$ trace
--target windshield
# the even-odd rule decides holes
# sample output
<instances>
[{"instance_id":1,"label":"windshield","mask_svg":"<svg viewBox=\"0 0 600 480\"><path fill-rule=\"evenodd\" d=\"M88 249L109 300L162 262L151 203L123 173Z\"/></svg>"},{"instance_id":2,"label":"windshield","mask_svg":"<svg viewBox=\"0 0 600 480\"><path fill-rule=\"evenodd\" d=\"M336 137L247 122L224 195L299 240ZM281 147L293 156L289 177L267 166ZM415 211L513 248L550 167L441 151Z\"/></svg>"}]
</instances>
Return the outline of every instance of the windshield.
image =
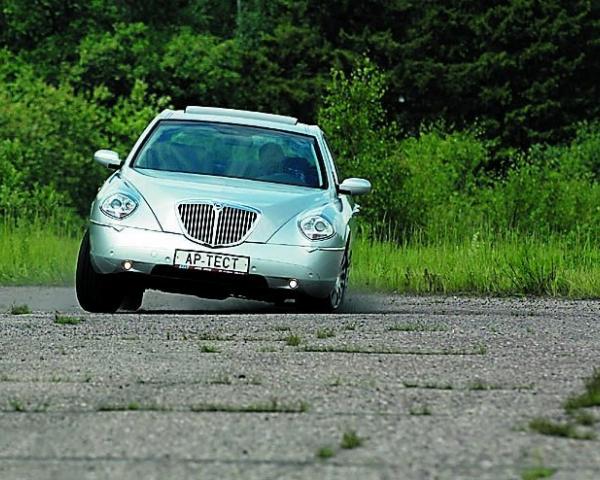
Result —
<instances>
[{"instance_id":1,"label":"windshield","mask_svg":"<svg viewBox=\"0 0 600 480\"><path fill-rule=\"evenodd\" d=\"M325 187L326 183L317 151L316 139L311 136L249 126L202 122L184 122L162 121L154 130L133 162L133 167L139 169L147 169L237 178L317 188Z\"/></svg>"}]
</instances>

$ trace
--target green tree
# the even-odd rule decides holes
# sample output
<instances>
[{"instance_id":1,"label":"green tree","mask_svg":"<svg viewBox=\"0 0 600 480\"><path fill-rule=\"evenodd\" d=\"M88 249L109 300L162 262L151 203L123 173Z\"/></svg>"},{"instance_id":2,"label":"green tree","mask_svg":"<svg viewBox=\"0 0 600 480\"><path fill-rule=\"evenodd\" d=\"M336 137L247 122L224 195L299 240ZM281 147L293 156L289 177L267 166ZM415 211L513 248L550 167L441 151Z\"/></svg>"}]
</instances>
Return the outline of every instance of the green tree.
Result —
<instances>
[{"instance_id":1,"label":"green tree","mask_svg":"<svg viewBox=\"0 0 600 480\"><path fill-rule=\"evenodd\" d=\"M114 95L128 95L136 81L147 79L152 71L157 69L158 56L154 48L149 28L142 23L123 24L119 23L114 26L114 31L101 33L91 33L84 37L78 47L78 61L72 68L69 80L73 83L90 91L97 86L105 84Z\"/></svg>"},{"instance_id":2,"label":"green tree","mask_svg":"<svg viewBox=\"0 0 600 480\"><path fill-rule=\"evenodd\" d=\"M190 28L185 27L175 34L166 45L160 64L160 71L159 75L161 90L169 93L181 107L190 104L235 106L235 100L238 96L236 92L239 88L241 64L241 52L237 41L233 39L224 41L212 35L206 34L195 34Z\"/></svg>"},{"instance_id":3,"label":"green tree","mask_svg":"<svg viewBox=\"0 0 600 480\"><path fill-rule=\"evenodd\" d=\"M373 193L360 201L364 209L364 217L369 219L376 229L387 229L388 225L400 223L407 216L401 199L407 171L398 153L395 126L387 126L385 120L386 114L382 102L386 86L385 76L366 58L362 58L356 65L351 74L347 75L340 70L333 70L324 101L318 116L319 123L327 136L329 146L337 157L336 161L342 177L363 177L369 179L373 186Z\"/></svg>"},{"instance_id":4,"label":"green tree","mask_svg":"<svg viewBox=\"0 0 600 480\"><path fill-rule=\"evenodd\" d=\"M423 121L442 117L460 127L478 120L491 137L499 139L503 145L525 147L536 142L558 142L573 132L572 127L579 120L596 117L600 112L600 104L589 100L598 96L597 86L599 45L598 40L598 5L587 0L539 2L535 0L485 3L454 0L450 2L424 4L411 10L405 35L400 41L402 54L393 70L393 90L407 99L406 104L396 111L404 124L414 126Z\"/></svg>"}]
</instances>

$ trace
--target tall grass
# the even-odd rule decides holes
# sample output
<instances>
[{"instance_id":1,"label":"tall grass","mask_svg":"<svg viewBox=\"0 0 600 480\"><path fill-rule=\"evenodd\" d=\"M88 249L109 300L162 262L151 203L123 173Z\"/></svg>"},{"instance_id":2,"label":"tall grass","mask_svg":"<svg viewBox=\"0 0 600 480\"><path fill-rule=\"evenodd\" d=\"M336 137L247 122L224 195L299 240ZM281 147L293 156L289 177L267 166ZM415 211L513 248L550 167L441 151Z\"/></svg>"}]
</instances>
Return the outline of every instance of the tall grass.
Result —
<instances>
[{"instance_id":1,"label":"tall grass","mask_svg":"<svg viewBox=\"0 0 600 480\"><path fill-rule=\"evenodd\" d=\"M52 220L43 221L39 219L27 222L19 221L5 218L0 220L0 285L69 285L73 283L75 264L81 235L79 225L61 224Z\"/></svg>"},{"instance_id":2,"label":"tall grass","mask_svg":"<svg viewBox=\"0 0 600 480\"><path fill-rule=\"evenodd\" d=\"M540 237L512 233L502 237L483 239L476 233L470 240L441 239L433 243L421 243L418 239L399 244L381 240L370 240L365 237L358 237L354 244L351 285L359 289L421 294L433 294L524 295L553 296L573 298L600 298L600 250L590 237L570 238L556 236Z\"/></svg>"},{"instance_id":3,"label":"tall grass","mask_svg":"<svg viewBox=\"0 0 600 480\"><path fill-rule=\"evenodd\" d=\"M412 240L399 244L390 241L369 239L365 234L354 241L352 287L361 290L421 294L531 295L576 298L600 298L600 249L591 237L537 236L512 233L502 237L476 234L466 241L451 237L441 238L433 242L425 242L415 234ZM0 285L72 285L77 253L82 229L75 225L62 225L52 222L17 223L5 220L0 222Z\"/></svg>"}]
</instances>

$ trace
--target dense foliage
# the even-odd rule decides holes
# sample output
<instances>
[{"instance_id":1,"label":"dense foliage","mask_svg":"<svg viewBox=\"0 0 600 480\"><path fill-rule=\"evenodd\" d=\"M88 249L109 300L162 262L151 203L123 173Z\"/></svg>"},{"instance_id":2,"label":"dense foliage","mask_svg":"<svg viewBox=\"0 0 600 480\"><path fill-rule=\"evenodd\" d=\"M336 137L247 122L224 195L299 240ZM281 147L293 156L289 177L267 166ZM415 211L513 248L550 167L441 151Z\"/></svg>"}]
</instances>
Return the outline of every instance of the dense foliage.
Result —
<instances>
[{"instance_id":1,"label":"dense foliage","mask_svg":"<svg viewBox=\"0 0 600 480\"><path fill-rule=\"evenodd\" d=\"M469 236L479 231L600 235L600 135L598 127L600 62L600 5L589 0L524 0L505 2L429 2L368 0L364 2L310 2L306 0L242 0L228 2L204 0L126 2L110 0L0 0L0 216L84 215L97 187L107 172L91 162L92 151L107 146L125 155L149 119L162 107L195 104L252 109L294 115L307 122L318 121L326 132L345 175L363 175L373 180L375 192L363 200L365 216L373 229L391 228L396 239L418 234L429 240L446 235Z\"/></svg>"},{"instance_id":2,"label":"dense foliage","mask_svg":"<svg viewBox=\"0 0 600 480\"><path fill-rule=\"evenodd\" d=\"M101 145L110 145L122 153L126 153L149 119L154 115L158 105L165 102L147 94L147 86L139 80L135 83L129 96L121 97L114 101L109 91L104 86L96 87L90 96L78 95L69 84L50 85L39 79L28 64L23 63L9 53L0 51L0 173L0 214L30 216L34 209L41 217L60 208L75 206L81 214L86 212L93 194L107 173L91 161L91 153Z\"/></svg>"},{"instance_id":3,"label":"dense foliage","mask_svg":"<svg viewBox=\"0 0 600 480\"><path fill-rule=\"evenodd\" d=\"M318 2L306 0L148 0L144 2L60 0L2 0L0 10L0 44L35 66L36 75L53 85L68 82L77 93L91 94L96 87L104 85L116 99L130 94L137 80L147 83L149 94L171 97L176 107L194 103L292 113L310 122L315 119L331 66L348 72L358 56L366 54L387 74L389 88L384 101L388 113L406 132L416 132L424 121L443 119L461 128L477 121L486 135L505 147L526 147L539 142L555 143L573 136L576 123L600 114L598 83L600 76L600 3L590 0L532 0L480 2L457 0L430 2L369 0L361 2Z\"/></svg>"},{"instance_id":4,"label":"dense foliage","mask_svg":"<svg viewBox=\"0 0 600 480\"><path fill-rule=\"evenodd\" d=\"M383 121L386 116L381 101L385 94L385 76L368 61L362 61L350 76L335 71L319 117L320 123L329 134L329 142L340 155L338 162L344 176L357 175L370 178L374 185L374 194L359 200L371 227L395 238L408 238L417 233L423 241L452 237L458 240L481 234L503 235L512 231L527 234L548 235L552 233L589 236L596 243L600 237L600 125L596 123L579 123L575 137L569 144L561 146L535 145L525 151L514 153L509 170L500 176L487 168L493 157L494 143L483 138L480 128L458 131L439 125L422 128L416 136L403 137L398 134L396 125Z\"/></svg>"}]
</instances>

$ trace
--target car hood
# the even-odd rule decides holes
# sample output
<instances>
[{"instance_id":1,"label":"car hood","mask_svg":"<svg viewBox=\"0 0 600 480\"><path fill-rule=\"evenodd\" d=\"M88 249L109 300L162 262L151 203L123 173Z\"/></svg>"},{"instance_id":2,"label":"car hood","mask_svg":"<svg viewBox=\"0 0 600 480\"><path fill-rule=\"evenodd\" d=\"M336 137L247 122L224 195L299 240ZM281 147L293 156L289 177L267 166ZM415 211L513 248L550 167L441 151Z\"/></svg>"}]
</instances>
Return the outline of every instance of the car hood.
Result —
<instances>
[{"instance_id":1,"label":"car hood","mask_svg":"<svg viewBox=\"0 0 600 480\"><path fill-rule=\"evenodd\" d=\"M163 230L169 232L181 233L182 229L179 222L176 206L181 201L213 201L251 207L261 212L261 218L246 241L266 242L286 223L304 211L320 207L328 203L330 193L326 190L309 188L241 179L149 170L128 169L122 172L122 179L139 191L155 214Z\"/></svg>"}]
</instances>

